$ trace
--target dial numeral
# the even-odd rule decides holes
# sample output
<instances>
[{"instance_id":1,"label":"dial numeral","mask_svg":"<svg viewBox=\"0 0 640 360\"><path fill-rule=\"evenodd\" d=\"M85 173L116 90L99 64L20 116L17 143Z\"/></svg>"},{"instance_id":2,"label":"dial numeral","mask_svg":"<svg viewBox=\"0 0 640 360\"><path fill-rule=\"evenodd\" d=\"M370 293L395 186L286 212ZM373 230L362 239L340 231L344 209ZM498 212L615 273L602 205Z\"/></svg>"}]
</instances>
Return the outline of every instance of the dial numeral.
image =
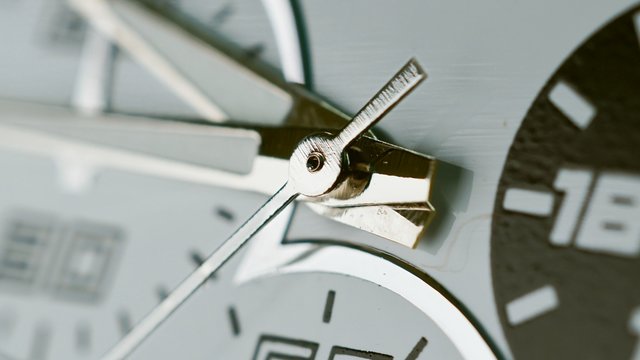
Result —
<instances>
[{"instance_id":1,"label":"dial numeral","mask_svg":"<svg viewBox=\"0 0 640 360\"><path fill-rule=\"evenodd\" d=\"M562 246L569 246L575 237L574 245L577 249L628 257L635 257L640 251L640 202L638 195L640 191L640 176L606 172L597 177L590 171L561 169L554 183L555 188L564 193L564 198L550 236L550 242L555 245Z\"/></svg>"},{"instance_id":2,"label":"dial numeral","mask_svg":"<svg viewBox=\"0 0 640 360\"><path fill-rule=\"evenodd\" d=\"M307 360L314 360L319 347L318 343L269 335L262 335L259 340L254 353L253 360L262 360L280 358Z\"/></svg>"},{"instance_id":3,"label":"dial numeral","mask_svg":"<svg viewBox=\"0 0 640 360\"><path fill-rule=\"evenodd\" d=\"M564 193L564 198L559 210L555 225L550 236L550 240L554 245L563 246L569 245L574 235L578 222L581 213L588 195L588 191L593 178L592 172L585 170L579 170L561 169L558 174L554 183L554 187L558 190Z\"/></svg>"}]
</instances>

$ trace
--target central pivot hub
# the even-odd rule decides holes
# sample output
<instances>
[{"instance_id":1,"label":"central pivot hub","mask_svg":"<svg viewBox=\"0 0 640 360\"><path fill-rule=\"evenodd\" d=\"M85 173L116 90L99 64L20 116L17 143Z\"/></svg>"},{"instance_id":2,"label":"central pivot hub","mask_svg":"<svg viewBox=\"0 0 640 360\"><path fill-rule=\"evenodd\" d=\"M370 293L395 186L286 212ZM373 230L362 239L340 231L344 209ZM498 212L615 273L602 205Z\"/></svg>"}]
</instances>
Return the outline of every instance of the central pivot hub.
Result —
<instances>
[{"instance_id":1,"label":"central pivot hub","mask_svg":"<svg viewBox=\"0 0 640 360\"><path fill-rule=\"evenodd\" d=\"M320 170L321 170L324 165L325 159L324 155L320 152L315 151L311 153L310 153L307 159L307 164L306 162L307 170L310 172L316 172Z\"/></svg>"},{"instance_id":2,"label":"central pivot hub","mask_svg":"<svg viewBox=\"0 0 640 360\"><path fill-rule=\"evenodd\" d=\"M320 134L307 137L300 142L294 151L290 159L289 177L291 182L300 194L307 196L317 196L322 195L330 191L335 186L342 171L342 156L341 151L334 142L332 137L326 134Z\"/></svg>"}]
</instances>

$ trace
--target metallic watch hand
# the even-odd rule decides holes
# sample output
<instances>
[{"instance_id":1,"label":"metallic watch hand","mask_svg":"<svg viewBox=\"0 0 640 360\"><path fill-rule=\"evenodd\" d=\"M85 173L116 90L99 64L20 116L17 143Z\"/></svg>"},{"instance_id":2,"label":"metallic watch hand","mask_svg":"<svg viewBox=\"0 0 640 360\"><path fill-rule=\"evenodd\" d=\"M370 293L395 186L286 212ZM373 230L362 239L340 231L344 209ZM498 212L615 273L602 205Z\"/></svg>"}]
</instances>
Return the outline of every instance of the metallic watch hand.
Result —
<instances>
[{"instance_id":1,"label":"metallic watch hand","mask_svg":"<svg viewBox=\"0 0 640 360\"><path fill-rule=\"evenodd\" d=\"M318 130L342 128L348 119L346 115L302 86L285 82L269 68L244 56L242 52L200 28L170 2L147 0L68 0L94 27L127 51L150 71L155 74L205 118L212 121L226 121L229 117L244 121L304 127ZM415 247L435 212L429 201L431 181L435 166L434 160L399 147L370 140L352 147L354 151L350 155L353 178L341 188L334 191L343 193L315 199L312 209L321 215L389 239L409 247ZM275 168L274 163L265 164L262 160L273 158L256 158L256 167ZM250 182L238 181L239 185L262 186L268 182ZM247 98L252 99L252 106L248 107L237 102ZM277 187L281 181L269 181L268 186ZM213 107L227 113L222 116L216 115ZM410 170L407 164L414 160L418 160ZM297 77L287 76L286 80L295 82ZM365 167L357 167L363 163L371 164ZM250 109L260 109L258 115ZM360 159L364 153L368 159ZM286 152L286 161L291 152ZM363 160L358 164L353 159Z\"/></svg>"},{"instance_id":2,"label":"metallic watch hand","mask_svg":"<svg viewBox=\"0 0 640 360\"><path fill-rule=\"evenodd\" d=\"M234 255L249 239L272 219L288 204L301 194L312 197L320 196L328 193L340 184L343 173L346 148L368 130L424 79L426 75L415 61L411 60L383 88L354 118L347 126L335 136L313 135L306 138L297 146L290 158L289 179L280 189L229 238L217 249L192 273L184 280L155 308L147 315L105 355L103 359L122 359L128 355L153 331L205 282L214 272Z\"/></svg>"},{"instance_id":3,"label":"metallic watch hand","mask_svg":"<svg viewBox=\"0 0 640 360\"><path fill-rule=\"evenodd\" d=\"M61 185L69 191L79 192L89 188L95 174L104 169L112 169L206 185L218 186L270 195L276 192L288 176L289 158L299 142L320 129L285 126L267 127L227 124L201 124L110 114L95 116L83 116L66 108L2 100L0 104L0 147L50 157L56 161ZM343 171L348 181L327 196L299 198L319 214L381 236L409 247L415 246L428 219L434 212L428 200L435 163L434 159L363 135L348 150L349 166ZM335 130L328 129L321 132L333 134Z\"/></svg>"}]
</instances>

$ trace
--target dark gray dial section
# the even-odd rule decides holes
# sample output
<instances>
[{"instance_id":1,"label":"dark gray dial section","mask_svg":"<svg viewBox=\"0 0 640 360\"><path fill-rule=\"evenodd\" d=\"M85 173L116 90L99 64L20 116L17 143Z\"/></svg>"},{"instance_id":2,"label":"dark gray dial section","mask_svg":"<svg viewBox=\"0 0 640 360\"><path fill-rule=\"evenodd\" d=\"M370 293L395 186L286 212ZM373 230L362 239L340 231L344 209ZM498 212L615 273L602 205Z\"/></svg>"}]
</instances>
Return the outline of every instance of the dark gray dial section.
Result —
<instances>
[{"instance_id":1,"label":"dark gray dial section","mask_svg":"<svg viewBox=\"0 0 640 360\"><path fill-rule=\"evenodd\" d=\"M629 359L636 350L640 328L640 230L640 49L635 17L638 11L637 6L606 24L574 51L549 80L531 106L512 144L498 188L492 227L492 266L496 301L502 322L515 359Z\"/></svg>"}]
</instances>

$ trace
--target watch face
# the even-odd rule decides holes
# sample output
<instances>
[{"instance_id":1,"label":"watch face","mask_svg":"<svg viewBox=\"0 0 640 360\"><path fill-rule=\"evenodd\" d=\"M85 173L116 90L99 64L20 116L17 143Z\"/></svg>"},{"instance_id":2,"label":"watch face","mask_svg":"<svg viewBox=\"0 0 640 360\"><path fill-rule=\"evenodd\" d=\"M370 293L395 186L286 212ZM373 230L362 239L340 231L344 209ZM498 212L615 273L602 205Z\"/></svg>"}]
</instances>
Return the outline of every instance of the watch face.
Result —
<instances>
[{"instance_id":1,"label":"watch face","mask_svg":"<svg viewBox=\"0 0 640 360\"><path fill-rule=\"evenodd\" d=\"M489 0L460 4L444 0L426 2L267 0L33 0L0 2L0 167L0 358L17 359L411 359L625 359L637 357L640 311L637 260L640 250L640 160L635 149L640 143L638 85L640 81L640 8L633 0L504 2Z\"/></svg>"},{"instance_id":2,"label":"watch face","mask_svg":"<svg viewBox=\"0 0 640 360\"><path fill-rule=\"evenodd\" d=\"M640 53L634 18L637 8L632 8L604 25L572 52L547 82L528 111L510 149L498 189L492 228L492 266L496 298L503 325L515 356L526 358L542 358L552 356L586 358L630 358L636 346L636 311L640 295L632 285L638 275L638 252L640 248L638 227L640 179L636 147L640 142L639 102L636 83L640 78ZM570 338L557 335L571 333Z\"/></svg>"}]
</instances>

